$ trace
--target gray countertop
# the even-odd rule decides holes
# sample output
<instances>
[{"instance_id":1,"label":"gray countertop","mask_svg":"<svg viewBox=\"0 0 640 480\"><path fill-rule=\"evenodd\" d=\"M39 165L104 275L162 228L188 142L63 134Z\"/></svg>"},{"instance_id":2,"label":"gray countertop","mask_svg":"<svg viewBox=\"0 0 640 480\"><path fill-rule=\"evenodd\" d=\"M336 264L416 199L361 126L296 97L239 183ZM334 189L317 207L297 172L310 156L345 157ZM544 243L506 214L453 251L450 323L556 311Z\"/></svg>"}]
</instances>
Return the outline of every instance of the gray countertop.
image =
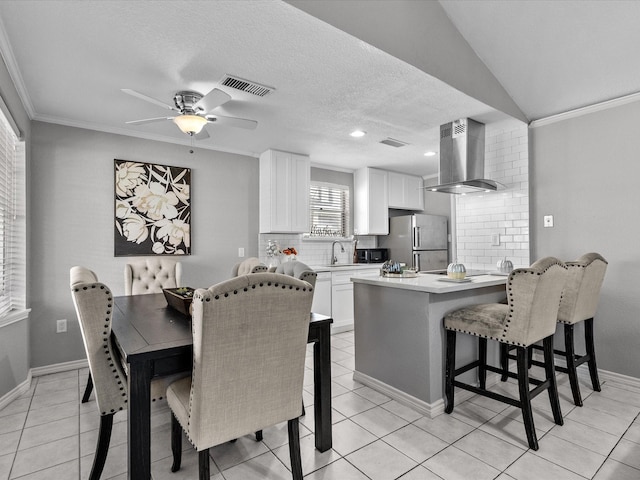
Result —
<instances>
[{"instance_id":1,"label":"gray countertop","mask_svg":"<svg viewBox=\"0 0 640 480\"><path fill-rule=\"evenodd\" d=\"M355 275L350 279L354 283L361 283L385 287L439 294L469 290L498 285L506 285L507 276L493 275L488 274L469 277L470 282L465 282L457 283L445 281L446 277L442 275L428 274L419 274L416 278L379 277L360 277Z\"/></svg>"}]
</instances>

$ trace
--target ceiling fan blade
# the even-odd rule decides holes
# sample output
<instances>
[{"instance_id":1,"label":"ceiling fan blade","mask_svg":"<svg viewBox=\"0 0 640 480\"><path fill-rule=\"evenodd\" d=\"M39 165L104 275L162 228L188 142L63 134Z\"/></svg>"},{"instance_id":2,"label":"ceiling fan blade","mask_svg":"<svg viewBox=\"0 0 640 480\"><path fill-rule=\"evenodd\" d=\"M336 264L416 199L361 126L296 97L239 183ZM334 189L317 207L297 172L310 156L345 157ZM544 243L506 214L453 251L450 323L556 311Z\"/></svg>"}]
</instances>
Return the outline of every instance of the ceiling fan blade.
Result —
<instances>
[{"instance_id":1,"label":"ceiling fan blade","mask_svg":"<svg viewBox=\"0 0 640 480\"><path fill-rule=\"evenodd\" d=\"M194 106L194 108L197 107L202 108L205 113L210 111L219 106L227 102L231 99L231 96L226 93L220 89L214 88L197 102Z\"/></svg>"},{"instance_id":2,"label":"ceiling fan blade","mask_svg":"<svg viewBox=\"0 0 640 480\"><path fill-rule=\"evenodd\" d=\"M199 133L195 135L195 139L198 140L204 140L208 138L210 138L210 136L205 128L203 128Z\"/></svg>"},{"instance_id":3,"label":"ceiling fan blade","mask_svg":"<svg viewBox=\"0 0 640 480\"><path fill-rule=\"evenodd\" d=\"M210 123L213 123L221 125L247 129L252 130L256 129L258 122L254 120L238 118L236 117L229 117L217 115L212 116L208 116L207 119Z\"/></svg>"},{"instance_id":4,"label":"ceiling fan blade","mask_svg":"<svg viewBox=\"0 0 640 480\"><path fill-rule=\"evenodd\" d=\"M134 125L138 125L156 122L166 120L173 120L174 117L156 117L154 118L144 119L124 122L127 124Z\"/></svg>"},{"instance_id":5,"label":"ceiling fan blade","mask_svg":"<svg viewBox=\"0 0 640 480\"><path fill-rule=\"evenodd\" d=\"M121 89L121 91L125 93L143 100L154 104L167 109L180 112L179 110L173 106L161 101L143 94L131 89Z\"/></svg>"}]
</instances>

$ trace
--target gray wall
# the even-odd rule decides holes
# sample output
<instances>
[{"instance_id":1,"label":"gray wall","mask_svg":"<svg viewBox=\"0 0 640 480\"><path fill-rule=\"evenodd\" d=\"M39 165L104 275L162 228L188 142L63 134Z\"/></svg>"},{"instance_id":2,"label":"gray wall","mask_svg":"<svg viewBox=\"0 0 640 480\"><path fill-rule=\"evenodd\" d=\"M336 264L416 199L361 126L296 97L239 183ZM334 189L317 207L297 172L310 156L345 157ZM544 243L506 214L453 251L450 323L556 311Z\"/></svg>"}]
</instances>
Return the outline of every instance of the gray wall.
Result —
<instances>
[{"instance_id":1,"label":"gray wall","mask_svg":"<svg viewBox=\"0 0 640 480\"><path fill-rule=\"evenodd\" d=\"M640 137L637 132L640 115L640 102L631 103L540 126L530 128L530 235L532 250L532 260L549 255L569 260L591 251L600 252L609 262L595 322L595 340L599 368L640 379L640 323L637 316L640 311L640 296L637 289L640 284L640 251L638 247L640 234L640 190L638 182L640 175ZM555 227L542 228L543 215L553 214Z\"/></svg>"},{"instance_id":2,"label":"gray wall","mask_svg":"<svg viewBox=\"0 0 640 480\"><path fill-rule=\"evenodd\" d=\"M255 158L195 148L191 155L188 147L33 121L32 136L32 170L31 175L32 233L30 283L32 313L30 327L31 367L35 367L86 358L69 290L69 268L74 265L84 265L94 270L116 295L124 294L123 270L127 257L114 257L113 243L114 229L114 158L192 168L192 256L178 257L184 264L184 284L194 287L207 287L229 277L232 266L238 261L238 247L245 247L245 256L258 256L258 162ZM69 320L68 334L55 334L55 321L64 318Z\"/></svg>"},{"instance_id":3,"label":"gray wall","mask_svg":"<svg viewBox=\"0 0 640 480\"><path fill-rule=\"evenodd\" d=\"M0 328L0 398L26 380L29 372L29 362L28 319ZM30 147L29 141L31 125L27 113L22 104L3 60L0 58L0 95L9 109L9 113L26 139L26 174L28 179L29 171ZM29 205L27 201L27 219L29 211ZM27 224L27 246L29 232ZM29 185L27 184L27 196L29 191Z\"/></svg>"}]
</instances>

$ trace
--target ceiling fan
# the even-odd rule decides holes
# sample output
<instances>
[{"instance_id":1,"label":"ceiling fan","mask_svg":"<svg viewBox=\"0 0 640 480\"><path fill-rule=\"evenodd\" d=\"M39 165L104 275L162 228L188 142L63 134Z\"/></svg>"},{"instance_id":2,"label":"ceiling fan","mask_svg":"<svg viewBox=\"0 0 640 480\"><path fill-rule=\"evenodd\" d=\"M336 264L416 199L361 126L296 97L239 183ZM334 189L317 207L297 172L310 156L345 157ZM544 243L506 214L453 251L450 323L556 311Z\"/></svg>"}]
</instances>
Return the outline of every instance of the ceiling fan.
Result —
<instances>
[{"instance_id":1,"label":"ceiling fan","mask_svg":"<svg viewBox=\"0 0 640 480\"><path fill-rule=\"evenodd\" d=\"M214 88L205 95L192 91L179 91L174 96L174 106L130 89L121 89L125 93L167 109L177 112L180 115L157 117L125 122L132 125L139 125L167 120L172 120L182 132L200 139L205 139L209 137L207 131L203 129L205 125L212 123L254 130L257 126L257 122L253 120L218 115L209 113L219 106L231 100L231 96L218 88Z\"/></svg>"}]
</instances>

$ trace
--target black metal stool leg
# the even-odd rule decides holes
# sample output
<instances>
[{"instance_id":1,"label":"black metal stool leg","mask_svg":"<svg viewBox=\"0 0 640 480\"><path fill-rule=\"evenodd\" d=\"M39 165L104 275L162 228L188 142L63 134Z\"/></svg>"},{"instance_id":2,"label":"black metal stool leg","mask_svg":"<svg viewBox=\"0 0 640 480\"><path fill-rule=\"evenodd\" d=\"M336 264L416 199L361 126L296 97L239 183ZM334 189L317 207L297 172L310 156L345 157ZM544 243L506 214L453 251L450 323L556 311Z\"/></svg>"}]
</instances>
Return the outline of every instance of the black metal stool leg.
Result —
<instances>
[{"instance_id":1,"label":"black metal stool leg","mask_svg":"<svg viewBox=\"0 0 640 480\"><path fill-rule=\"evenodd\" d=\"M445 391L446 403L445 412L449 414L452 413L454 406L454 388L455 366L456 331L446 330L446 342L447 340L446 353L445 380Z\"/></svg>"},{"instance_id":2,"label":"black metal stool leg","mask_svg":"<svg viewBox=\"0 0 640 480\"><path fill-rule=\"evenodd\" d=\"M562 418L562 413L560 410L560 400L558 397L558 386L556 382L556 370L553 361L554 361L553 350L553 334L543 340L542 343L544 350L544 368L546 379L549 383L547 390L549 393L549 401L551 404L551 410L553 413L553 419L556 425L564 425L564 421Z\"/></svg>"},{"instance_id":3,"label":"black metal stool leg","mask_svg":"<svg viewBox=\"0 0 640 480\"><path fill-rule=\"evenodd\" d=\"M566 364L567 372L569 377L574 403L577 406L583 406L578 382L576 365L575 362L574 335L574 326L571 324L564 324L565 352Z\"/></svg>"},{"instance_id":4,"label":"black metal stool leg","mask_svg":"<svg viewBox=\"0 0 640 480\"><path fill-rule=\"evenodd\" d=\"M479 386L482 390L486 389L486 370L487 360L486 362L487 354L487 338L480 337L478 338L479 356L479 363L478 370Z\"/></svg>"},{"instance_id":5,"label":"black metal stool leg","mask_svg":"<svg viewBox=\"0 0 640 480\"><path fill-rule=\"evenodd\" d=\"M199 460L199 480L210 480L210 468L209 449L198 452Z\"/></svg>"},{"instance_id":6,"label":"black metal stool leg","mask_svg":"<svg viewBox=\"0 0 640 480\"><path fill-rule=\"evenodd\" d=\"M524 424L529 447L533 450L538 450L538 443L533 418L531 404L531 399L529 387L528 364L528 353L526 347L517 346L517 371L519 391L519 395Z\"/></svg>"},{"instance_id":7,"label":"black metal stool leg","mask_svg":"<svg viewBox=\"0 0 640 480\"><path fill-rule=\"evenodd\" d=\"M500 360L502 373L501 376L501 381L503 382L507 381L508 377L509 365L508 353L509 349L508 344L500 343Z\"/></svg>"},{"instance_id":8,"label":"black metal stool leg","mask_svg":"<svg viewBox=\"0 0 640 480\"><path fill-rule=\"evenodd\" d=\"M595 353L593 329L593 318L585 319L585 341L587 354L589 357L588 364L592 385L594 391L601 391L601 389L597 369Z\"/></svg>"}]
</instances>

